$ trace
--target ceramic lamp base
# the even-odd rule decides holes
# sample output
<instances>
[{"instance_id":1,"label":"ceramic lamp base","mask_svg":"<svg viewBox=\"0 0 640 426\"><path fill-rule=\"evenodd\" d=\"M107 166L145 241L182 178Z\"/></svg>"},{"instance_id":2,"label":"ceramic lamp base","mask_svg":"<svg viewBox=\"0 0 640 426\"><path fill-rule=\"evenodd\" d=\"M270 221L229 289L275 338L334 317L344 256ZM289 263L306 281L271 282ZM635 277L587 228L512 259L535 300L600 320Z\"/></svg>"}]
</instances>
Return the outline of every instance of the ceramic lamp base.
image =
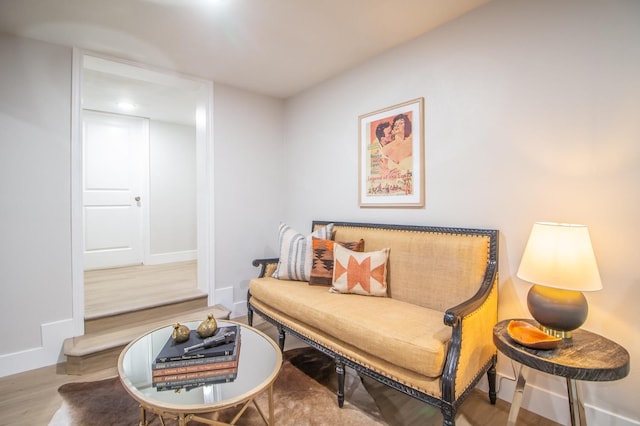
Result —
<instances>
[{"instance_id":1,"label":"ceramic lamp base","mask_svg":"<svg viewBox=\"0 0 640 426\"><path fill-rule=\"evenodd\" d=\"M577 329L583 324L587 317L588 307L586 299L581 292L557 289L537 285L533 285L529 291L527 298L528 309L535 320L540 324L541 328L544 332L553 336L565 339L571 338L571 331Z\"/></svg>"}]
</instances>

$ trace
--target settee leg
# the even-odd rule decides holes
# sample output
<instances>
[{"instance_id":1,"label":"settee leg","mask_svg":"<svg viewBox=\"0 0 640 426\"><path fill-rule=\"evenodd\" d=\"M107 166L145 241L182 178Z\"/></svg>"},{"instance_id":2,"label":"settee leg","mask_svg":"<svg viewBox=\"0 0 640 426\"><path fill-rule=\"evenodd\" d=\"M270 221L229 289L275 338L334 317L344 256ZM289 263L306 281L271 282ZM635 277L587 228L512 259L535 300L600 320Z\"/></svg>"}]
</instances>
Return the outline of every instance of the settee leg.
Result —
<instances>
[{"instance_id":1,"label":"settee leg","mask_svg":"<svg viewBox=\"0 0 640 426\"><path fill-rule=\"evenodd\" d=\"M286 337L284 328L280 325L278 325L279 337L279 347L282 353L283 352L284 352L285 341L285 337Z\"/></svg>"},{"instance_id":2,"label":"settee leg","mask_svg":"<svg viewBox=\"0 0 640 426\"><path fill-rule=\"evenodd\" d=\"M340 358L336 358L335 362L336 366L336 370L338 381L338 387L337 394L338 404L341 409L344 404L344 395L345 373L344 362Z\"/></svg>"},{"instance_id":3,"label":"settee leg","mask_svg":"<svg viewBox=\"0 0 640 426\"><path fill-rule=\"evenodd\" d=\"M253 315L254 313L252 307L250 303L251 295L250 290L247 290L247 296L246 300L247 310L247 317L248 325L251 326L253 325Z\"/></svg>"},{"instance_id":4,"label":"settee leg","mask_svg":"<svg viewBox=\"0 0 640 426\"><path fill-rule=\"evenodd\" d=\"M492 363L490 367L487 372L488 383L489 387L489 397L491 405L495 405L497 396L496 389L496 357L494 356Z\"/></svg>"},{"instance_id":5,"label":"settee leg","mask_svg":"<svg viewBox=\"0 0 640 426\"><path fill-rule=\"evenodd\" d=\"M455 426L455 411L451 406L447 405L442 405L441 410L443 417L443 426Z\"/></svg>"}]
</instances>

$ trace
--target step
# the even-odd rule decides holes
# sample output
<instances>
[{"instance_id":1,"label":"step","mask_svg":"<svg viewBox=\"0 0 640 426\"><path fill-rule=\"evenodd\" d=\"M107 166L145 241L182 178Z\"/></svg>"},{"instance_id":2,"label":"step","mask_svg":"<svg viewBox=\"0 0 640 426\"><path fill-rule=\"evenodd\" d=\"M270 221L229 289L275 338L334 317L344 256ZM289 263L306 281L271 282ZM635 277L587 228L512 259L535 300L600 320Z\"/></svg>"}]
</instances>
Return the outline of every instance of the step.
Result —
<instances>
[{"instance_id":1,"label":"step","mask_svg":"<svg viewBox=\"0 0 640 426\"><path fill-rule=\"evenodd\" d=\"M208 304L208 298L207 294L199 290L194 289L181 295L177 295L162 302L151 304L138 304L137 306L131 305L125 308L89 314L85 316L85 334L89 334L106 330L125 327L147 321L150 318L154 318L178 315L183 312L206 308Z\"/></svg>"},{"instance_id":2,"label":"step","mask_svg":"<svg viewBox=\"0 0 640 426\"><path fill-rule=\"evenodd\" d=\"M153 329L177 322L182 322L206 319L209 313L213 313L216 319L229 319L230 311L221 305L200 307L190 310L183 310L176 314L162 315L148 318L144 321L132 322L127 325L88 333L84 335L71 338L65 340L63 349L66 357L66 373L72 375L82 375L117 366L118 357L127 344Z\"/></svg>"}]
</instances>

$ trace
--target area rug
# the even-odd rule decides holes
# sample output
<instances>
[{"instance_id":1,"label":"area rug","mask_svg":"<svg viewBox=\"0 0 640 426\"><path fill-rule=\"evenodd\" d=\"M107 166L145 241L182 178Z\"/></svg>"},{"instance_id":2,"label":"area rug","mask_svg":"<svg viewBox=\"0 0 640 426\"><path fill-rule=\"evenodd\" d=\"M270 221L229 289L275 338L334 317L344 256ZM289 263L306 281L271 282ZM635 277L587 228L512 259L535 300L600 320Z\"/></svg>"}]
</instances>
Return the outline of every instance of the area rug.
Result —
<instances>
[{"instance_id":1,"label":"area rug","mask_svg":"<svg viewBox=\"0 0 640 426\"><path fill-rule=\"evenodd\" d=\"M275 421L279 425L386 425L373 410L361 409L346 400L343 408L338 408L335 393L325 386L331 387L335 373L331 363L307 349L297 349L285 352L285 361L274 386ZM50 422L49 426L124 425L134 425L139 423L139 409L137 404L124 390L118 378L114 377L100 381L64 384L58 389L64 402ZM251 405L237 424L251 426L264 424L256 409ZM215 417L218 421L229 422L238 410L233 408L221 412ZM257 400L263 412L267 412L267 395L263 394ZM161 425L160 419L152 414L148 414L149 425ZM307 373L316 377L317 382L295 365L307 369ZM165 419L165 424L170 425L176 423ZM189 425L202 425L198 422L190 422Z\"/></svg>"}]
</instances>

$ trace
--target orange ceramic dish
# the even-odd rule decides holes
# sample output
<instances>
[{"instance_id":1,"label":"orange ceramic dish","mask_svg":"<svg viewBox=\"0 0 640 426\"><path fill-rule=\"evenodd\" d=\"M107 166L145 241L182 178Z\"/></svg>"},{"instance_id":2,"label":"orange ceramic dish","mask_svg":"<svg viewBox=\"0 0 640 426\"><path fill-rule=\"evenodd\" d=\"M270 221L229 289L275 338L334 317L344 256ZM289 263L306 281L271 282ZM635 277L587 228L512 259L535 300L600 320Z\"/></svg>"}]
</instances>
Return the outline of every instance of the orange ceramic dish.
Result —
<instances>
[{"instance_id":1,"label":"orange ceramic dish","mask_svg":"<svg viewBox=\"0 0 640 426\"><path fill-rule=\"evenodd\" d=\"M556 347L562 339L547 334L538 328L525 321L513 320L509 322L507 329L508 335L516 342L526 347L536 349L552 349Z\"/></svg>"}]
</instances>

